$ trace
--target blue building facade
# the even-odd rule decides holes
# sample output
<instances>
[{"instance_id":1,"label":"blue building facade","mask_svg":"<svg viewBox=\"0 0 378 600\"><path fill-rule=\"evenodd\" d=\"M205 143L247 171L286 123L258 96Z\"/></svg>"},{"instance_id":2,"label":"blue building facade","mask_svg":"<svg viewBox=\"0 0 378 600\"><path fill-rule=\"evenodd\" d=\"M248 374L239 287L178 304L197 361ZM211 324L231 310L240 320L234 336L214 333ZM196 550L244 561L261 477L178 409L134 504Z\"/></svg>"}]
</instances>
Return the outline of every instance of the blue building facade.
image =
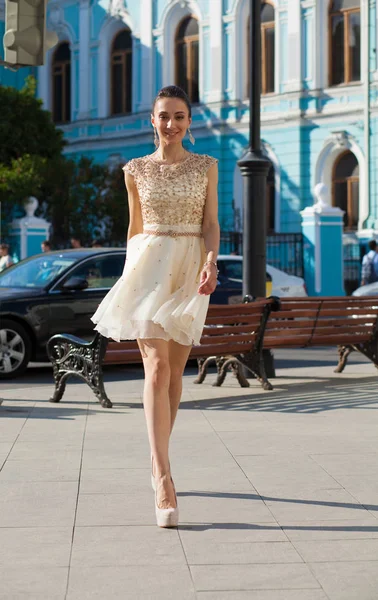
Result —
<instances>
[{"instance_id":1,"label":"blue building facade","mask_svg":"<svg viewBox=\"0 0 378 600\"><path fill-rule=\"evenodd\" d=\"M48 28L56 30L60 44L48 53L45 65L36 69L39 96L62 128L69 143L65 151L71 155L86 155L100 162L119 163L154 151L150 112L154 96L162 86L178 83L186 87L193 100L193 134L196 139L195 152L211 154L219 159L219 190L220 222L223 231L240 231L242 227L242 179L236 164L247 146L249 117L248 100L248 0L50 0L48 7ZM378 94L378 10L376 0L268 0L263 3L262 23L263 65L262 112L261 116L263 148L272 165L268 185L268 229L280 233L301 231L301 211L314 203L313 191L316 184L325 183L329 191L329 203L345 210L345 231L358 238L368 239L378 229L377 160ZM1 68L0 83L19 87L30 69L22 69L16 74ZM0 7L0 21L4 21L4 13Z\"/></svg>"}]
</instances>

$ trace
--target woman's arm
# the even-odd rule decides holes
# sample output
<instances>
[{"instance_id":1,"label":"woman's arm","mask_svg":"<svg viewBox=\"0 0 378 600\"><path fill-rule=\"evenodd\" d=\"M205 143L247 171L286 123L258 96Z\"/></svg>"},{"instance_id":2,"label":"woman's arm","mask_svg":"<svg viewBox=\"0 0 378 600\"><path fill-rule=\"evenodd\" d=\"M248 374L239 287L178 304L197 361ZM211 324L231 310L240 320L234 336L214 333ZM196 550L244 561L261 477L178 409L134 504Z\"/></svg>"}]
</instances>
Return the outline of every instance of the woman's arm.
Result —
<instances>
[{"instance_id":1,"label":"woman's arm","mask_svg":"<svg viewBox=\"0 0 378 600\"><path fill-rule=\"evenodd\" d=\"M215 289L217 284L217 270L215 265L219 251L220 235L220 231L218 219L218 196L217 192L218 180L218 171L217 164L213 164L208 171L208 184L207 193L202 230L207 256L207 261L202 270L200 284L198 289L198 293L208 295L212 293Z\"/></svg>"},{"instance_id":2,"label":"woman's arm","mask_svg":"<svg viewBox=\"0 0 378 600\"><path fill-rule=\"evenodd\" d=\"M140 202L138 191L135 182L133 175L125 171L125 183L127 190L128 194L129 214L129 224L127 238L128 242L133 236L143 232L143 223Z\"/></svg>"}]
</instances>

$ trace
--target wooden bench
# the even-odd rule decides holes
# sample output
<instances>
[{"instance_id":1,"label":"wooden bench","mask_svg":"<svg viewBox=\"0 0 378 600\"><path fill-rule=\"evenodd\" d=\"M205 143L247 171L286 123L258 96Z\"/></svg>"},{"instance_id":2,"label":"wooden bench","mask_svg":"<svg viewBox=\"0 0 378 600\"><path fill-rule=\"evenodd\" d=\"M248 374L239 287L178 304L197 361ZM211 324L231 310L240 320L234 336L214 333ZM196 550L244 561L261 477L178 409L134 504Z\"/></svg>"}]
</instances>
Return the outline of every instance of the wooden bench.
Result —
<instances>
[{"instance_id":1,"label":"wooden bench","mask_svg":"<svg viewBox=\"0 0 378 600\"><path fill-rule=\"evenodd\" d=\"M266 376L261 352L265 328L270 312L279 306L277 298L270 298L234 305L210 305L200 345L192 348L190 356L199 360L199 375L196 381L201 382L204 378L209 360L217 360L218 375L217 384L221 384L226 374L228 366L233 363L235 373L241 385L249 385L240 368L241 363L253 373L265 389L273 389ZM97 333L92 341L88 342L69 334L56 334L47 341L47 353L52 364L55 383L55 390L50 402L59 402L63 395L68 377L75 375L84 380L92 389L103 407L111 408L112 404L105 391L103 380L102 365L115 364L140 363L142 359L136 341L113 342Z\"/></svg>"},{"instance_id":2,"label":"wooden bench","mask_svg":"<svg viewBox=\"0 0 378 600\"><path fill-rule=\"evenodd\" d=\"M378 298L370 297L326 297L312 298L282 298L280 308L277 312L271 313L264 334L263 348L272 350L280 348L326 346L337 346L339 353L339 362L334 372L342 372L346 364L347 358L352 350L359 351L371 360L378 367Z\"/></svg>"},{"instance_id":3,"label":"wooden bench","mask_svg":"<svg viewBox=\"0 0 378 600\"><path fill-rule=\"evenodd\" d=\"M307 297L305 298L284 298L280 300L280 306L278 310L270 311L268 321L265 328L262 349L273 350L283 348L301 348L319 346L338 346L339 360L335 372L342 372L345 367L349 354L354 350L358 351L365 355L378 367L378 297ZM197 382L201 383L206 378L206 368ZM259 363L254 365L254 370L260 379ZM218 381L222 382L225 374L219 370ZM242 385L249 386L248 381ZM233 361L231 357L229 363Z\"/></svg>"}]
</instances>

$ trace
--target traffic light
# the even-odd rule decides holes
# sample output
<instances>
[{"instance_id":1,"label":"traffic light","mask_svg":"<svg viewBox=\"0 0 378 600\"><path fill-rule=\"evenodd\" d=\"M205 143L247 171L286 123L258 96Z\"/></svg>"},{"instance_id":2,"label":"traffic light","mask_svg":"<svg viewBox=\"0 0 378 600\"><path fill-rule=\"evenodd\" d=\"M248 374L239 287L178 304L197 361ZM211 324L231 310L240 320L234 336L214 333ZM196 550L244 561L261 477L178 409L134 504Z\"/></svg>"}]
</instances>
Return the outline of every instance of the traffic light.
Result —
<instances>
[{"instance_id":1,"label":"traffic light","mask_svg":"<svg viewBox=\"0 0 378 600\"><path fill-rule=\"evenodd\" d=\"M46 51L53 47L58 41L57 33L46 30L46 10L47 0L6 0L6 12L5 33L3 38L4 52L4 64L12 66L34 66L43 65Z\"/></svg>"}]
</instances>

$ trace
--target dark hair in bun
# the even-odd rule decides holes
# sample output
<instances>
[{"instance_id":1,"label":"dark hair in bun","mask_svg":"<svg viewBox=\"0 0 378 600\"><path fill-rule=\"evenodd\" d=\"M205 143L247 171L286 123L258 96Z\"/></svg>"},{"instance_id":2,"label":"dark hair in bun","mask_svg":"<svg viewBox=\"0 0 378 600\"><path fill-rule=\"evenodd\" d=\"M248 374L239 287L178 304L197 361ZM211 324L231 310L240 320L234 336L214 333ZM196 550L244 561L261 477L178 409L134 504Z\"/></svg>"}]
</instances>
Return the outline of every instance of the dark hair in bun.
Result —
<instances>
[{"instance_id":1,"label":"dark hair in bun","mask_svg":"<svg viewBox=\"0 0 378 600\"><path fill-rule=\"evenodd\" d=\"M189 113L189 117L191 117L191 107L190 102L188 96L185 91L181 88L175 85L171 85L165 87L160 90L154 100L152 108L152 112L154 112L155 106L157 101L162 98L175 98L180 99L186 104Z\"/></svg>"}]
</instances>

